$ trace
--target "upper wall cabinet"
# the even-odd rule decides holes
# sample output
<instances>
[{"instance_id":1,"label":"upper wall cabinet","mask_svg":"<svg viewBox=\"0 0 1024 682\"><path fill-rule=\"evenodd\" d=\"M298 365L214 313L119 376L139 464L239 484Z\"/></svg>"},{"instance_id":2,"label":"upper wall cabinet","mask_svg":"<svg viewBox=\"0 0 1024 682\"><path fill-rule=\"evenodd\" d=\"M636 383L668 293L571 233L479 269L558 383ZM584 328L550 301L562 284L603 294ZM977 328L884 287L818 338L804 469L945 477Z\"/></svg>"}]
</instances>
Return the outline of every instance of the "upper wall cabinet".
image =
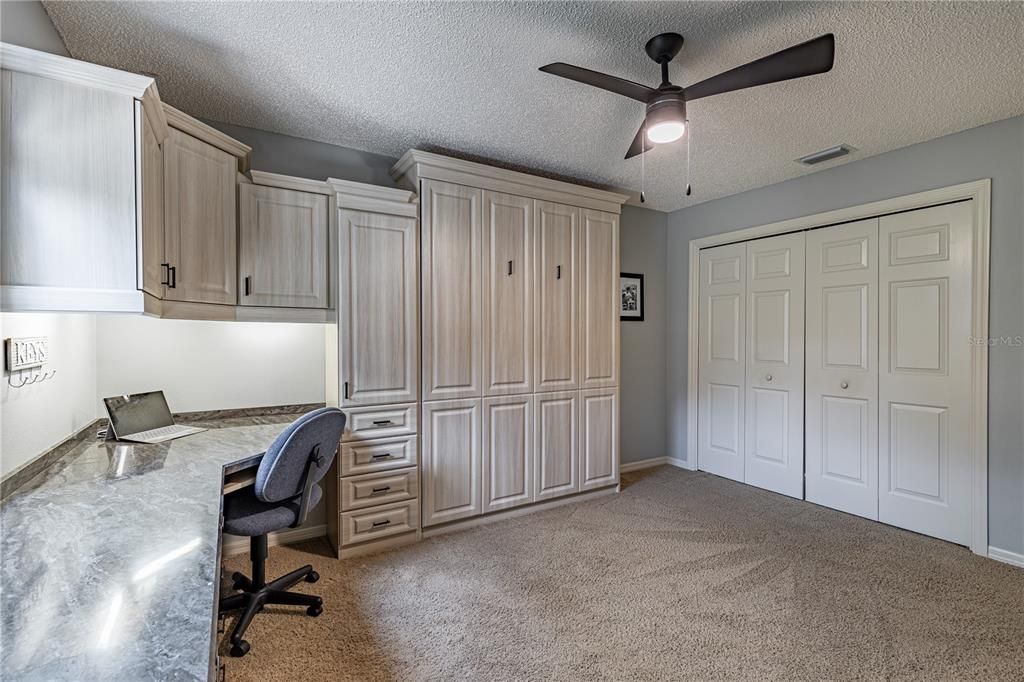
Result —
<instances>
[{"instance_id":1,"label":"upper wall cabinet","mask_svg":"<svg viewBox=\"0 0 1024 682\"><path fill-rule=\"evenodd\" d=\"M2 140L2 219L0 281L3 310L92 310L139 311L143 308L137 272L136 144L142 110L136 104L153 84L152 79L0 43L2 62Z\"/></svg>"},{"instance_id":2,"label":"upper wall cabinet","mask_svg":"<svg viewBox=\"0 0 1024 682\"><path fill-rule=\"evenodd\" d=\"M328 240L329 200L326 195L268 186L241 184L239 188L239 271L240 303L244 305L322 308L328 307Z\"/></svg>"},{"instance_id":3,"label":"upper wall cabinet","mask_svg":"<svg viewBox=\"0 0 1024 682\"><path fill-rule=\"evenodd\" d=\"M169 264L168 284L165 296L169 300L205 303L237 304L236 157L172 127L164 146L165 210L165 259Z\"/></svg>"}]
</instances>

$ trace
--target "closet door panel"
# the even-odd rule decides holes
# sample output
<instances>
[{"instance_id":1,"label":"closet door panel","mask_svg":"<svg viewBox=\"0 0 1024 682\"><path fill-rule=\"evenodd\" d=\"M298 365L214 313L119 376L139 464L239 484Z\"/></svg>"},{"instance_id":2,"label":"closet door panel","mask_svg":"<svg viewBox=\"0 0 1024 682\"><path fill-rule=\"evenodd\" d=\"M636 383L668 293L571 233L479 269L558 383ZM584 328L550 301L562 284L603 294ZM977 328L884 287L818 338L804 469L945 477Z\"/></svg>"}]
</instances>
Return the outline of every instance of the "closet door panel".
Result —
<instances>
[{"instance_id":1,"label":"closet door panel","mask_svg":"<svg viewBox=\"0 0 1024 682\"><path fill-rule=\"evenodd\" d=\"M747 483L798 498L803 498L804 310L804 233L798 233L750 241L746 243L747 274L747 340L744 455L744 479Z\"/></svg>"},{"instance_id":2,"label":"closet door panel","mask_svg":"<svg viewBox=\"0 0 1024 682\"><path fill-rule=\"evenodd\" d=\"M523 394L533 390L533 260L533 200L525 198L485 191L483 195L483 252L485 260L483 270L483 359L484 391L486 395Z\"/></svg>"},{"instance_id":3,"label":"closet door panel","mask_svg":"<svg viewBox=\"0 0 1024 682\"><path fill-rule=\"evenodd\" d=\"M411 218L345 210L339 210L339 235L340 251L338 325L342 405L376 405L410 402L418 399L419 351L419 332L417 322L418 237L416 220Z\"/></svg>"},{"instance_id":4,"label":"closet door panel","mask_svg":"<svg viewBox=\"0 0 1024 682\"><path fill-rule=\"evenodd\" d=\"M422 183L421 206L423 247L422 267L423 391L425 400L482 396L482 299L481 292L482 190L424 179Z\"/></svg>"},{"instance_id":5,"label":"closet door panel","mask_svg":"<svg viewBox=\"0 0 1024 682\"><path fill-rule=\"evenodd\" d=\"M423 526L430 526L481 514L481 400L457 400L428 403L422 405L423 429L421 463L423 518Z\"/></svg>"},{"instance_id":6,"label":"closet door panel","mask_svg":"<svg viewBox=\"0 0 1024 682\"><path fill-rule=\"evenodd\" d=\"M577 426L579 397L576 391L541 393L535 395L534 435L536 439L534 449L536 461L535 472L535 497L537 501L579 492L579 474Z\"/></svg>"},{"instance_id":7,"label":"closet door panel","mask_svg":"<svg viewBox=\"0 0 1024 682\"><path fill-rule=\"evenodd\" d=\"M580 490L586 490L603 487L617 483L619 479L619 413L617 389L591 389L580 391L580 469L581 477Z\"/></svg>"},{"instance_id":8,"label":"closet door panel","mask_svg":"<svg viewBox=\"0 0 1024 682\"><path fill-rule=\"evenodd\" d=\"M483 453L482 457L483 511L488 512L527 504L534 500L533 418L533 402L531 396L484 398L483 403Z\"/></svg>"},{"instance_id":9,"label":"closet door panel","mask_svg":"<svg viewBox=\"0 0 1024 682\"><path fill-rule=\"evenodd\" d=\"M698 407L698 469L738 481L744 481L744 411L746 388L746 333L745 329L746 311L745 298L746 247L743 243L702 250L700 256Z\"/></svg>"},{"instance_id":10,"label":"closet door panel","mask_svg":"<svg viewBox=\"0 0 1024 682\"><path fill-rule=\"evenodd\" d=\"M580 269L581 275L581 388L611 387L618 384L619 348L619 215L584 209L581 213L582 228Z\"/></svg>"},{"instance_id":11,"label":"closet door panel","mask_svg":"<svg viewBox=\"0 0 1024 682\"><path fill-rule=\"evenodd\" d=\"M967 341L971 333L973 240L972 202L964 202L887 216L880 219L879 260L879 372L879 520L884 522L967 546L971 541L972 463L970 454L971 354Z\"/></svg>"},{"instance_id":12,"label":"closet door panel","mask_svg":"<svg viewBox=\"0 0 1024 682\"><path fill-rule=\"evenodd\" d=\"M806 366L806 499L811 502L877 520L878 332L878 219L871 219L807 232Z\"/></svg>"},{"instance_id":13,"label":"closet door panel","mask_svg":"<svg viewBox=\"0 0 1024 682\"><path fill-rule=\"evenodd\" d=\"M547 202L535 201L534 215L536 253L535 342L535 391L561 391L578 388L579 354L579 320L578 316L579 300L579 231L580 212L578 208Z\"/></svg>"}]
</instances>

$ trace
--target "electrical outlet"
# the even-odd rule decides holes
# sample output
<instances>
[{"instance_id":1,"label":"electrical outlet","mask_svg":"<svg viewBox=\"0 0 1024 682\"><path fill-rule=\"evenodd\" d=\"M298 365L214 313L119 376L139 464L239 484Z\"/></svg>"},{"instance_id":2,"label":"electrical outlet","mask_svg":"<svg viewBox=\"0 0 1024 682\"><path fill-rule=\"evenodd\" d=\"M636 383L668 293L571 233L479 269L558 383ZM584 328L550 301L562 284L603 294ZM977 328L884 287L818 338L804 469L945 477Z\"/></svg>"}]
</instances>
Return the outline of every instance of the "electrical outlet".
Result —
<instances>
[{"instance_id":1,"label":"electrical outlet","mask_svg":"<svg viewBox=\"0 0 1024 682\"><path fill-rule=\"evenodd\" d=\"M6 368L9 373L39 367L49 361L48 337L22 337L20 338L9 338L5 340L6 356Z\"/></svg>"}]
</instances>

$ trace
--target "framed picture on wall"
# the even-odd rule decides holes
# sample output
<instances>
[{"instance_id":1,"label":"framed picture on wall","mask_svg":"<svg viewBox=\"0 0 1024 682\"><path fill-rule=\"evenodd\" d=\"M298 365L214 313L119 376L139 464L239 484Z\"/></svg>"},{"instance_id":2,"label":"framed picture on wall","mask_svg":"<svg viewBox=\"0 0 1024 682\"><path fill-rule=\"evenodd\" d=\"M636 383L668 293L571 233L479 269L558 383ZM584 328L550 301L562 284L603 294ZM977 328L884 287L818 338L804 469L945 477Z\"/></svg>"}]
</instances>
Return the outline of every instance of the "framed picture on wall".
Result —
<instances>
[{"instance_id":1,"label":"framed picture on wall","mask_svg":"<svg viewBox=\"0 0 1024 682\"><path fill-rule=\"evenodd\" d=\"M633 273L620 273L620 321L644 321L644 275Z\"/></svg>"}]
</instances>

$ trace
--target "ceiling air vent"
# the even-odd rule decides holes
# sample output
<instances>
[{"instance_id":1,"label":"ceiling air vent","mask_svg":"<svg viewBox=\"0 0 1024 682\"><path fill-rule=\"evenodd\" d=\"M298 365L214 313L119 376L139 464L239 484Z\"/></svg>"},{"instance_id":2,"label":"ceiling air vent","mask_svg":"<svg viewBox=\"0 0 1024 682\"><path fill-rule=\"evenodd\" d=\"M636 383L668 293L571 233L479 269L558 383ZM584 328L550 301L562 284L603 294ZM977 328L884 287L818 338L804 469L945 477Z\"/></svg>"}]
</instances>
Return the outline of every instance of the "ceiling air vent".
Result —
<instances>
[{"instance_id":1,"label":"ceiling air vent","mask_svg":"<svg viewBox=\"0 0 1024 682\"><path fill-rule=\"evenodd\" d=\"M847 155L856 149L848 144L840 144L840 145L812 153L797 159L798 162L807 165L813 165L817 164Z\"/></svg>"}]
</instances>

